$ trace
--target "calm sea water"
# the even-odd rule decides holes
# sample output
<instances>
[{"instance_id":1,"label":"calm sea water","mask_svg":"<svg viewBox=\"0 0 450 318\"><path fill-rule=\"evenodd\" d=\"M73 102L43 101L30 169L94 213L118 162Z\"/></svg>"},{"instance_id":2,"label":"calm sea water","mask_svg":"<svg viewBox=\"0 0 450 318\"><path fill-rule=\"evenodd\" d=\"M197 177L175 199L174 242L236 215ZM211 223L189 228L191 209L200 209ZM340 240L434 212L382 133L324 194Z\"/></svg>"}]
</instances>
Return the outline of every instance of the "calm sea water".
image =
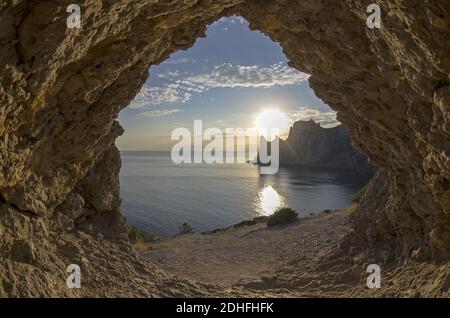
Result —
<instances>
[{"instance_id":1,"label":"calm sea water","mask_svg":"<svg viewBox=\"0 0 450 318\"><path fill-rule=\"evenodd\" d=\"M176 165L172 163L169 152L134 152L122 152L121 186L122 192L122 210L131 224L155 234L164 235L176 234L180 225L187 221L195 231L205 231L227 226L261 215L269 215L282 206L288 206L294 209L301 215L319 212L328 209L348 207L352 197L367 181L367 177L325 169L295 169L281 168L276 175L260 175L258 166L250 164L186 164Z\"/></svg>"}]
</instances>

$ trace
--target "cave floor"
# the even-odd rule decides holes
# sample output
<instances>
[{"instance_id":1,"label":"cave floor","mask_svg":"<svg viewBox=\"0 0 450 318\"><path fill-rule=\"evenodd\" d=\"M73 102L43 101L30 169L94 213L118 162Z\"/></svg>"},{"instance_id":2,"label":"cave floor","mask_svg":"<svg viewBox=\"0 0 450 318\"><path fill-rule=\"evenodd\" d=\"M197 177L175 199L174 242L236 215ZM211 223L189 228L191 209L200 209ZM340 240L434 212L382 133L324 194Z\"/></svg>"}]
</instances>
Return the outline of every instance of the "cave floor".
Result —
<instances>
[{"instance_id":1,"label":"cave floor","mask_svg":"<svg viewBox=\"0 0 450 318\"><path fill-rule=\"evenodd\" d=\"M294 223L267 228L265 223L229 229L209 234L195 233L179 235L173 238L134 247L147 260L172 275L230 290L240 290L239 294L246 291L266 296L295 297L392 297L445 296L448 291L450 268L448 264L435 265L410 263L383 268L382 277L382 289L369 289L366 282L369 275L366 271L369 263L364 260L364 253L351 257L337 253L340 240L350 231L349 217L356 207L347 208L304 218ZM424 281L428 278L435 281L434 285Z\"/></svg>"},{"instance_id":2,"label":"cave floor","mask_svg":"<svg viewBox=\"0 0 450 318\"><path fill-rule=\"evenodd\" d=\"M287 268L291 264L302 262L305 267L314 260L336 248L339 240L349 229L347 221L351 208L321 216L302 219L292 224L268 228L265 223L217 232L213 234L194 233L181 235L159 242L146 244L138 247L144 257L168 272L180 276L211 284L219 284L229 286L252 284L259 280L269 285L276 279L278 268Z\"/></svg>"}]
</instances>

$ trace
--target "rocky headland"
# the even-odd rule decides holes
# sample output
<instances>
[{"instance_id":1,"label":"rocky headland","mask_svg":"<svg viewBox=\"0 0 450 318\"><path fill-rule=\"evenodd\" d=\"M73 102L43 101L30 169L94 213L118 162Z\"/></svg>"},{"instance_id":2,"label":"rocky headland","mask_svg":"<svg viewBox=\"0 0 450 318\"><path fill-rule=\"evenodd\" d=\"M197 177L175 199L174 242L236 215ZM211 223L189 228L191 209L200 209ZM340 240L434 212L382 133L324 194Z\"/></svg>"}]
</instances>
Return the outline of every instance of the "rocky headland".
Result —
<instances>
[{"instance_id":1,"label":"rocky headland","mask_svg":"<svg viewBox=\"0 0 450 318\"><path fill-rule=\"evenodd\" d=\"M350 137L345 127L341 125L331 128L324 128L312 120L308 121L298 121L294 123L289 132L287 140L279 139L279 160L280 166L288 166L292 167L299 166L311 166L322 167L345 170L367 175L373 175L377 169L369 164L367 157L355 149L352 145Z\"/></svg>"}]
</instances>

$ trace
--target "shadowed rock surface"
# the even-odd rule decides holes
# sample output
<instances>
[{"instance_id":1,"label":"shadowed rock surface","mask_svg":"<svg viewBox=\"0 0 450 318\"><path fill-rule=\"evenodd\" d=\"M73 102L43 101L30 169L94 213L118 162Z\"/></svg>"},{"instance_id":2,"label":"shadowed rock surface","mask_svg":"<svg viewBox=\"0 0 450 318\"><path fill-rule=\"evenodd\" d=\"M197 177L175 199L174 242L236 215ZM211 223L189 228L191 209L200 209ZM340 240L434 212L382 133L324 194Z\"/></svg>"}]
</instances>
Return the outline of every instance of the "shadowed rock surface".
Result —
<instances>
[{"instance_id":1,"label":"shadowed rock surface","mask_svg":"<svg viewBox=\"0 0 450 318\"><path fill-rule=\"evenodd\" d=\"M309 121L298 121L291 127L288 138L284 141L280 139L279 151L280 159L280 165L290 166L311 165L322 167L335 168L356 172L369 175L375 172L374 167L369 164L367 158L354 149L347 131L343 125L331 128L323 128L318 124L311 120Z\"/></svg>"},{"instance_id":2,"label":"shadowed rock surface","mask_svg":"<svg viewBox=\"0 0 450 318\"><path fill-rule=\"evenodd\" d=\"M130 103L147 78L149 67L165 60L172 52L192 46L196 39L205 35L206 26L224 15L238 14L249 20L251 29L260 30L281 44L292 66L311 75L310 83L316 94L338 112L338 119L346 126L354 144L380 171L351 218L354 230L340 246L341 255L351 254L355 247L372 250L375 255L389 254L384 261L414 258L430 262L448 262L450 247L450 77L450 2L437 0L378 0L383 12L381 29L370 29L365 26L367 1L359 0L328 1L322 0L222 0L149 1L145 0L77 1L82 9L82 28L68 30L66 23L68 1L0 1L0 235L0 296L173 295L220 295L230 291L170 277L132 254L125 237L125 223L120 214L117 178L121 163L114 158L114 141L123 131L116 119L120 110ZM65 287L66 265L79 262L82 267L84 286L83 290L70 290Z\"/></svg>"}]
</instances>

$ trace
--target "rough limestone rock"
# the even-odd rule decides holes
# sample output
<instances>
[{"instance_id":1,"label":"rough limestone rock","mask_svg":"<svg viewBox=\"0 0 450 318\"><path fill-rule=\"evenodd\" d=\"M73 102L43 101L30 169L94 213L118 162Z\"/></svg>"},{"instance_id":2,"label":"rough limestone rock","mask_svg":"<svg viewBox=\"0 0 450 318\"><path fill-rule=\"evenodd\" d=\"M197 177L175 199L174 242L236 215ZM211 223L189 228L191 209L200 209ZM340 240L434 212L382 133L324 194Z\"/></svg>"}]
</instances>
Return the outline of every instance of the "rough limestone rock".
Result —
<instances>
[{"instance_id":1,"label":"rough limestone rock","mask_svg":"<svg viewBox=\"0 0 450 318\"><path fill-rule=\"evenodd\" d=\"M368 163L368 159L363 155L354 149L347 131L345 127L341 125L331 128L324 128L311 120L309 121L299 121L294 123L289 132L289 137L284 141L280 139L279 152L280 165L291 166L309 165L314 166L346 170L370 176L375 172L375 168Z\"/></svg>"},{"instance_id":2,"label":"rough limestone rock","mask_svg":"<svg viewBox=\"0 0 450 318\"><path fill-rule=\"evenodd\" d=\"M378 0L382 10L382 29L366 28L366 7L372 1L360 0L329 1L325 0L192 0L174 1L134 0L77 0L82 9L82 25L80 29L66 28L67 6L74 1L1 1L0 6L0 255L0 295L44 296L135 295L211 295L207 288L184 281L170 280L151 265L142 263L131 253L124 237L125 224L118 208L118 173L120 164L114 154L114 140L123 132L116 119L119 112L133 99L148 76L148 68L165 60L172 52L192 46L196 39L205 35L206 26L223 16L237 14L249 20L251 28L263 32L281 44L293 67L311 74L310 83L316 94L338 112L338 118L347 128L355 146L379 168L378 176L364 197L360 208L353 217L354 233L348 242L367 242L374 246L385 247L397 257L407 258L423 254L424 259L448 260L450 247L450 77L450 2L438 0ZM87 287L83 291L67 289L65 285L66 266L73 262L81 263Z\"/></svg>"},{"instance_id":3,"label":"rough limestone rock","mask_svg":"<svg viewBox=\"0 0 450 318\"><path fill-rule=\"evenodd\" d=\"M121 160L119 151L115 146L105 153L101 159L96 164L79 183L77 186L81 194L96 211L113 211L120 208L119 170L117 168L121 166Z\"/></svg>"}]
</instances>

